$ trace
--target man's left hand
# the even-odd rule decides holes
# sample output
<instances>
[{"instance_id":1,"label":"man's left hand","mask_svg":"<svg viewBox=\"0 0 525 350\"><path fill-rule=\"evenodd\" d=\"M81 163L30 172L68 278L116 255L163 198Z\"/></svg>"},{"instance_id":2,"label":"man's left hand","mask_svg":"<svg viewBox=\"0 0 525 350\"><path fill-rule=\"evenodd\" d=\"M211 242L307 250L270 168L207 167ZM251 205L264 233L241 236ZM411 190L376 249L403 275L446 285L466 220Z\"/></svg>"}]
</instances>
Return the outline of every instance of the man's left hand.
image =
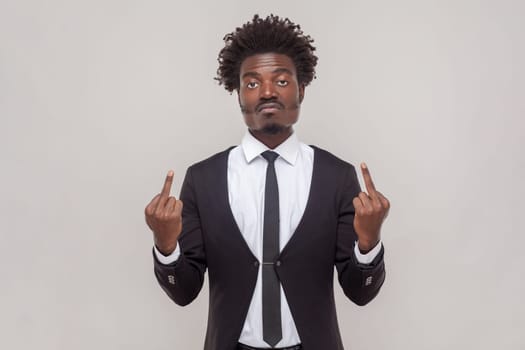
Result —
<instances>
[{"instance_id":1,"label":"man's left hand","mask_svg":"<svg viewBox=\"0 0 525 350\"><path fill-rule=\"evenodd\" d=\"M365 163L361 163L361 168L367 192L360 192L358 196L353 199L353 203L355 210L355 215L353 224L358 238L358 246L361 252L365 253L369 251L377 245L380 239L380 232L382 223L387 216L390 208L390 203L385 196L376 190L368 168Z\"/></svg>"}]
</instances>

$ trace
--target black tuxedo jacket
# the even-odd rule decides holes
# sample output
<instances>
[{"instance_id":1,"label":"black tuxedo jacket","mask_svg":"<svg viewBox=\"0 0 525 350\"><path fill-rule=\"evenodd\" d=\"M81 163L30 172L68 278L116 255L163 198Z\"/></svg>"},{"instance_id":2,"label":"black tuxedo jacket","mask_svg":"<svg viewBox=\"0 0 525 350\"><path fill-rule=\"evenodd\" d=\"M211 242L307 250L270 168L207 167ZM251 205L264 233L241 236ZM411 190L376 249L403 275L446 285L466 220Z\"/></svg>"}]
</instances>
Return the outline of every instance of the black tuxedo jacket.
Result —
<instances>
[{"instance_id":1,"label":"black tuxedo jacket","mask_svg":"<svg viewBox=\"0 0 525 350\"><path fill-rule=\"evenodd\" d=\"M333 289L334 265L337 269L339 282L345 294L358 305L365 305L377 295L385 277L383 249L370 265L362 265L357 262L353 249L357 238L353 226L354 208L351 200L361 192L354 167L323 150L314 147L314 160L311 186L305 212L295 232L277 259L279 263L274 265L282 285L304 349L309 350L343 350L337 319ZM202 287L206 268L209 276L209 312L204 350L235 350L254 291L260 262L252 253L237 226L229 205L227 182L228 149L188 168L179 198L183 201L183 230L179 239L181 255L177 261L170 265L163 265L154 258L154 271L160 285L172 300L179 305L187 305L196 298Z\"/></svg>"}]
</instances>

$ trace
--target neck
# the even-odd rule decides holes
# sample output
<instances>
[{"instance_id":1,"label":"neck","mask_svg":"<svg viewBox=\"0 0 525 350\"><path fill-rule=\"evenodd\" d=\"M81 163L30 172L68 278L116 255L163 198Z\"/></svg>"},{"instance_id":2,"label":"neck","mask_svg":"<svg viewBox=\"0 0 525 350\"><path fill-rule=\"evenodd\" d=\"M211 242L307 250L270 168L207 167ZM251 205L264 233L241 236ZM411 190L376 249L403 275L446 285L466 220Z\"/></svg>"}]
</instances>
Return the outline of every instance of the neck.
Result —
<instances>
[{"instance_id":1,"label":"neck","mask_svg":"<svg viewBox=\"0 0 525 350\"><path fill-rule=\"evenodd\" d=\"M293 128L289 128L275 134L271 134L259 131L253 130L248 131L258 140L269 148L274 149L290 137L293 132Z\"/></svg>"}]
</instances>

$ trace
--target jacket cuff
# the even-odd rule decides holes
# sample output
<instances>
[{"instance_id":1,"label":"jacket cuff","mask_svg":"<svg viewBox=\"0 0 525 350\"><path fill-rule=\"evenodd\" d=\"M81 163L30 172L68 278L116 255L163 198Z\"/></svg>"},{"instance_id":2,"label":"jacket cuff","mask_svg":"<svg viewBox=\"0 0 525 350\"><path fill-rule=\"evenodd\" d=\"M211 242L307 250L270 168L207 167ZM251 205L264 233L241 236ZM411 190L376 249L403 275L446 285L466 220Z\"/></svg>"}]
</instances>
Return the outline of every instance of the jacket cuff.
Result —
<instances>
[{"instance_id":1,"label":"jacket cuff","mask_svg":"<svg viewBox=\"0 0 525 350\"><path fill-rule=\"evenodd\" d=\"M166 256L167 255L162 254L155 245L153 247L154 255L159 263L163 264L164 265L170 265L177 261L180 256L180 246L178 243L175 249L171 254Z\"/></svg>"}]
</instances>

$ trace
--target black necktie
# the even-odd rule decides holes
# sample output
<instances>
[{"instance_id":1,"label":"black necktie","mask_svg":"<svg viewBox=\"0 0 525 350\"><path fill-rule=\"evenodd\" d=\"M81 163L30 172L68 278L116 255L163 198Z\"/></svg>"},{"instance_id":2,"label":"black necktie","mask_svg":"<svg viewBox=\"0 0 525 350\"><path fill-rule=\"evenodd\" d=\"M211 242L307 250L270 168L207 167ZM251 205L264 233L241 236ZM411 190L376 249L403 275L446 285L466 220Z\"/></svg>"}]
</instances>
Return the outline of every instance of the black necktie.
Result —
<instances>
[{"instance_id":1,"label":"black necktie","mask_svg":"<svg viewBox=\"0 0 525 350\"><path fill-rule=\"evenodd\" d=\"M279 200L278 187L274 164L275 159L280 155L271 151L266 151L261 154L268 162L266 175L264 213L263 236L263 256L262 279L263 286L262 291L263 325L263 339L273 348L282 338L280 300L280 287L279 280L276 273L274 264L279 256Z\"/></svg>"}]
</instances>

